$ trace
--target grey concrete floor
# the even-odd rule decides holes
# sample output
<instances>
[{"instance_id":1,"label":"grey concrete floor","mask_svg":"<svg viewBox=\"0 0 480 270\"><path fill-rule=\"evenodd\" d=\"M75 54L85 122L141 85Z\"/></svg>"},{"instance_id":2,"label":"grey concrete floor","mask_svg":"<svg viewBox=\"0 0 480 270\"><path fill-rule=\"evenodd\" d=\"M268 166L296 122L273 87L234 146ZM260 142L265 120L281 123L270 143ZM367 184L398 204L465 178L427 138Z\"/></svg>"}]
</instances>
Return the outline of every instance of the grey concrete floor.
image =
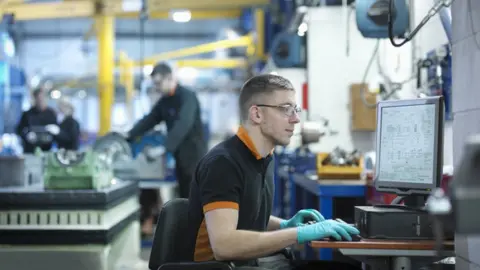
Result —
<instances>
[{"instance_id":1,"label":"grey concrete floor","mask_svg":"<svg viewBox=\"0 0 480 270\"><path fill-rule=\"evenodd\" d=\"M148 261L150 254L150 248L146 249L142 247L140 254L140 256L139 260L131 261L130 261L119 263L115 266L115 270L149 270L148 265Z\"/></svg>"},{"instance_id":2,"label":"grey concrete floor","mask_svg":"<svg viewBox=\"0 0 480 270\"><path fill-rule=\"evenodd\" d=\"M142 247L141 252L140 258L143 260L148 262L150 255L151 249L149 248L143 248Z\"/></svg>"}]
</instances>

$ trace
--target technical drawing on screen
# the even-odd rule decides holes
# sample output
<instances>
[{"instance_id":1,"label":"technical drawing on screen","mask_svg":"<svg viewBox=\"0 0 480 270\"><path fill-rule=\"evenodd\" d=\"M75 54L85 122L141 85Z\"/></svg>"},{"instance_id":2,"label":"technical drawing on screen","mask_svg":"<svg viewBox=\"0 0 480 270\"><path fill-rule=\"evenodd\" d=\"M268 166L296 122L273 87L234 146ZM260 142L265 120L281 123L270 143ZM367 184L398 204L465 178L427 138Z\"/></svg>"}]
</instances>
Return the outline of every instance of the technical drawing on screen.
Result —
<instances>
[{"instance_id":1,"label":"technical drawing on screen","mask_svg":"<svg viewBox=\"0 0 480 270\"><path fill-rule=\"evenodd\" d=\"M443 160L443 101L441 97L427 98L410 100L380 101L377 106L377 161L375 183L376 190L400 194L426 194L439 185Z\"/></svg>"}]
</instances>

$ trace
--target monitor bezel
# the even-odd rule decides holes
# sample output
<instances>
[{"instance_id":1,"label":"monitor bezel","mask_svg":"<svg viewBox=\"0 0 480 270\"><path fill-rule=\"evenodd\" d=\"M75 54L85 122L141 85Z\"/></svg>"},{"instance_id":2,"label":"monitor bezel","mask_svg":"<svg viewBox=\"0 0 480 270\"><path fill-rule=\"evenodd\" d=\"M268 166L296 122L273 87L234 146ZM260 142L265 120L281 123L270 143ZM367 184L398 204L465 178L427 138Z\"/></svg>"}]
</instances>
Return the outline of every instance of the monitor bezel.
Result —
<instances>
[{"instance_id":1,"label":"monitor bezel","mask_svg":"<svg viewBox=\"0 0 480 270\"><path fill-rule=\"evenodd\" d=\"M403 183L379 179L379 175L375 172L374 183L374 187L380 192L393 193L399 195L425 195L430 194L433 189L440 187L443 171L443 148L444 126L444 100L442 96L436 96L434 97L430 97L415 99L387 101L381 101L377 103L376 153L376 172L379 172L380 165L380 145L382 117L382 109L390 107L401 107L434 104L435 108L435 127L434 152L436 154L434 157L433 180L432 184Z\"/></svg>"}]
</instances>

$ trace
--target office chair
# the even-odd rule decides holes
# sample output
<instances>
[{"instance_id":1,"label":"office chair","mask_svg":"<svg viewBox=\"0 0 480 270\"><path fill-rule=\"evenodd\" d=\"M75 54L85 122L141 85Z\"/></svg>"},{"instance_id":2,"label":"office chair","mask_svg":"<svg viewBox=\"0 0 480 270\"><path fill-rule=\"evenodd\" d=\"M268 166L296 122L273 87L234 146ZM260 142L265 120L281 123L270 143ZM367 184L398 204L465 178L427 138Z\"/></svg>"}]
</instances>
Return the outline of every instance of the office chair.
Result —
<instances>
[{"instance_id":1,"label":"office chair","mask_svg":"<svg viewBox=\"0 0 480 270\"><path fill-rule=\"evenodd\" d=\"M204 270L233 270L232 265L228 263L215 261L203 262L193 262L193 247L191 241L185 238L188 224L188 199L176 198L165 203L160 212L153 241L149 262L149 270L175 270L179 269Z\"/></svg>"}]
</instances>

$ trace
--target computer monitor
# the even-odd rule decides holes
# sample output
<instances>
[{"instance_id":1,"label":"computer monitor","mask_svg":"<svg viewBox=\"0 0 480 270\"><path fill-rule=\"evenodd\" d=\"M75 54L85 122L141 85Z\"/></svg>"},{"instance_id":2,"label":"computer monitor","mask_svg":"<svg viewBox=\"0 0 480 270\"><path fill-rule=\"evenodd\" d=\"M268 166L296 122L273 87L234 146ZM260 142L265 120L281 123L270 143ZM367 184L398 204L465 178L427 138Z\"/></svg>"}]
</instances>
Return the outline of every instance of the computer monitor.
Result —
<instances>
[{"instance_id":1,"label":"computer monitor","mask_svg":"<svg viewBox=\"0 0 480 270\"><path fill-rule=\"evenodd\" d=\"M376 155L376 167L374 185L377 191L391 193L412 198L418 196L426 199L433 189L440 186L442 175L443 159L444 100L442 96L431 97L408 100L380 101L377 105Z\"/></svg>"}]
</instances>

